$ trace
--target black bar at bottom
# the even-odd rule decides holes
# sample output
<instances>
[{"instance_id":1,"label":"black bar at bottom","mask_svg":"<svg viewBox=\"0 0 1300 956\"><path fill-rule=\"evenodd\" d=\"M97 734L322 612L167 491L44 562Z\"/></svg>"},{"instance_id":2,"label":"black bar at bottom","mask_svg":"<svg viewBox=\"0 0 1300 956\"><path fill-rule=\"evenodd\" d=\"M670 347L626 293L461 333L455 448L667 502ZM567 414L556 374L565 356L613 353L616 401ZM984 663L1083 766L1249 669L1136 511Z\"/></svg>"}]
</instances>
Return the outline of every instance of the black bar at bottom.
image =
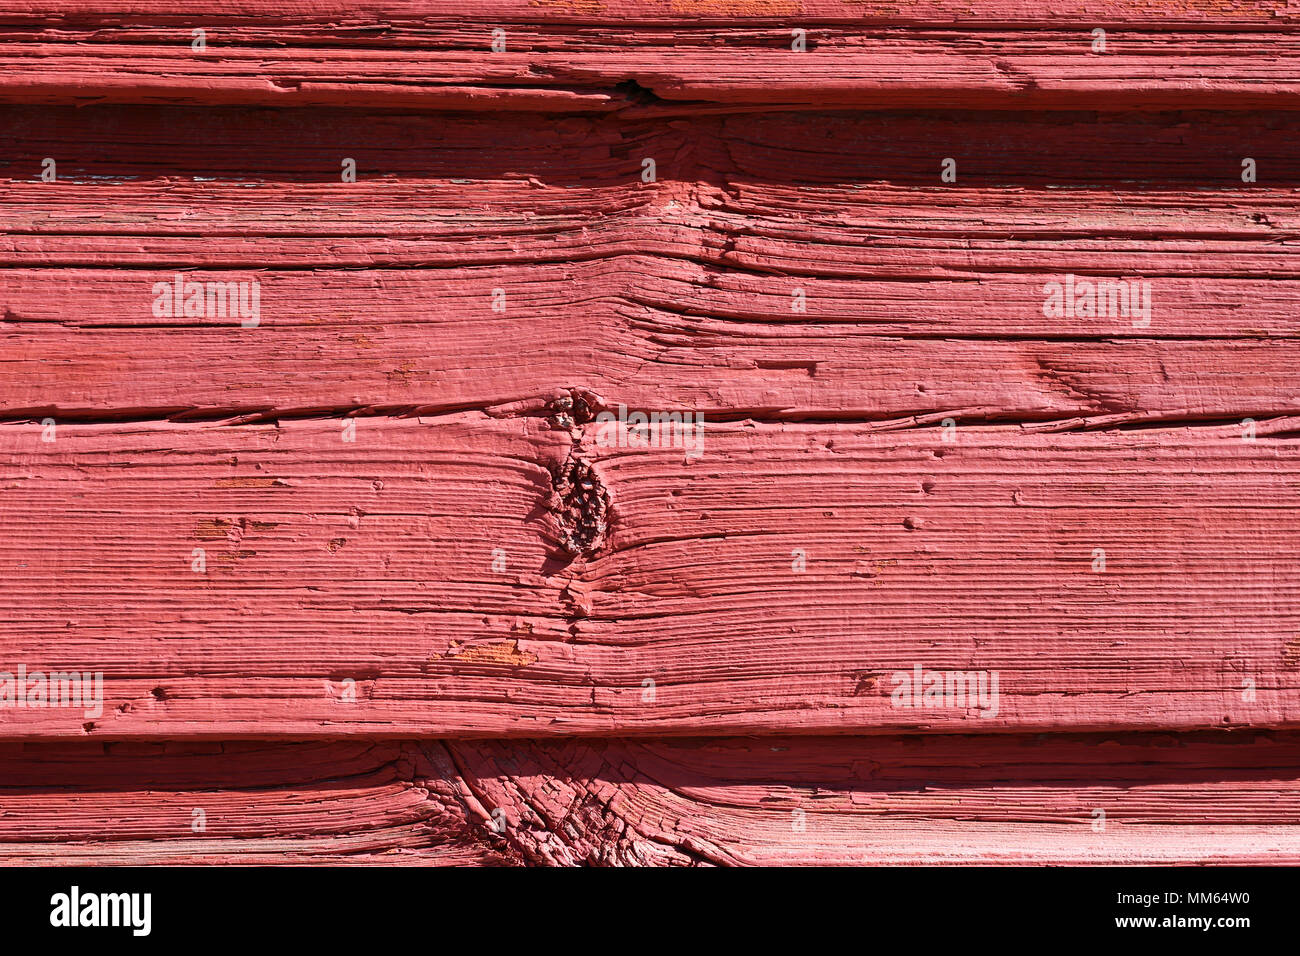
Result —
<instances>
[{"instance_id":1,"label":"black bar at bottom","mask_svg":"<svg viewBox=\"0 0 1300 956\"><path fill-rule=\"evenodd\" d=\"M0 914L9 943L35 937L81 945L101 941L130 946L153 942L340 944L349 941L376 949L410 945L434 949L452 945L465 932L495 946L511 936L540 948L607 941L698 945L707 934L740 949L750 937L774 945L773 931L801 934L808 945L846 933L864 947L886 942L894 931L918 945L941 943L993 946L1027 932L1035 943L1105 938L1149 942L1198 935L1219 945L1243 942L1262 930L1271 938L1293 922L1297 868L954 868L768 869L717 877L651 872L586 875L482 869L286 868L52 868L0 869Z\"/></svg>"}]
</instances>

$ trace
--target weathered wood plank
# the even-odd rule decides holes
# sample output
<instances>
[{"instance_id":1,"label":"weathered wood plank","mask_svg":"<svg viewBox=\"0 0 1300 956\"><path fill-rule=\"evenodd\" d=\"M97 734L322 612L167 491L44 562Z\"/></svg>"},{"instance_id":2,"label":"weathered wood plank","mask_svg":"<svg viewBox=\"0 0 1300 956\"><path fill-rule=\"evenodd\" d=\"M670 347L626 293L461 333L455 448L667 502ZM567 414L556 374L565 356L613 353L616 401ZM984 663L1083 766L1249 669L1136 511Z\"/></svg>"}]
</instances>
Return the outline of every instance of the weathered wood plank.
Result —
<instances>
[{"instance_id":1,"label":"weathered wood plank","mask_svg":"<svg viewBox=\"0 0 1300 956\"><path fill-rule=\"evenodd\" d=\"M1300 465L1294 420L1260 424L1253 443L1236 427L1037 434L1012 427L903 428L832 424L729 424L653 434L667 447L638 449L597 423L470 414L441 420L356 419L356 442L344 442L340 420L257 425L61 425L47 444L39 424L0 427L3 470L0 659L28 671L103 672L103 714L72 707L0 707L0 735L14 737L329 735L505 736L933 730L1286 727L1300 719L1295 517ZM918 667L928 688L936 673L962 672L984 683L937 700L899 697Z\"/></svg>"},{"instance_id":2,"label":"weathered wood plank","mask_svg":"<svg viewBox=\"0 0 1300 956\"><path fill-rule=\"evenodd\" d=\"M479 819L474 819L449 753L435 745L419 748L394 742L360 743L327 742L185 743L159 741L130 744L8 745L0 748L5 773L0 788L0 860L7 865L288 865L510 865L521 856Z\"/></svg>"},{"instance_id":3,"label":"weathered wood plank","mask_svg":"<svg viewBox=\"0 0 1300 956\"><path fill-rule=\"evenodd\" d=\"M416 864L669 865L1045 863L1292 863L1300 859L1300 818L1294 809L1300 762L1295 734L1249 734L815 738L785 737L663 740L487 741L54 743L0 746L6 773L0 788L0 862L7 864Z\"/></svg>"},{"instance_id":4,"label":"weathered wood plank","mask_svg":"<svg viewBox=\"0 0 1300 956\"><path fill-rule=\"evenodd\" d=\"M1224 0L1212 3L1184 0L1167 3L1150 0L984 0L913 0L905 5L872 3L867 0L545 0L475 0L474 9L481 18L544 24L643 22L677 24L755 22L787 22L791 17L835 23L932 23L980 26L1132 23L1158 28L1194 24L1212 24L1245 28L1296 22L1300 17L1289 0ZM183 17L165 0L45 0L39 3L8 0L0 12L0 22L44 25L177 23L196 16L275 29L314 25L323 36L369 35L374 28L399 29L406 25L443 26L466 22L456 11L431 10L424 0L238 0L197 0L188 4Z\"/></svg>"},{"instance_id":5,"label":"weathered wood plank","mask_svg":"<svg viewBox=\"0 0 1300 956\"><path fill-rule=\"evenodd\" d=\"M531 862L643 864L652 848L670 846L689 861L722 865L857 864L1294 864L1300 857L1300 820L1294 810L1300 755L1294 735L998 736L883 738L748 738L666 741L577 741L527 747L493 740L451 743L468 785L484 806L504 810L507 837Z\"/></svg>"},{"instance_id":6,"label":"weathered wood plank","mask_svg":"<svg viewBox=\"0 0 1300 956\"><path fill-rule=\"evenodd\" d=\"M779 722L788 729L822 722L820 707L832 709L845 726L946 726L951 718L968 727L1181 726L1192 711L1207 723L1234 724L1260 706L1284 723L1294 718L1295 558L1285 527L1297 487L1284 475L1295 462L1295 439L1278 434L1247 443L1238 428L1035 435L1018 429L972 428L910 430L874 435L858 426L740 426L707 430L684 465L681 448L598 450L593 460L611 498L610 538L585 574L591 612L578 628L598 643L683 642L711 664L711 684L696 686L684 653L657 673L656 715L737 714L761 700L791 709ZM893 694L918 665L928 671L999 670L1004 704L997 715L899 708ZM1178 675L1162 688L1165 667ZM1254 686L1278 689L1256 698ZM718 682L735 674L739 688Z\"/></svg>"},{"instance_id":7,"label":"weathered wood plank","mask_svg":"<svg viewBox=\"0 0 1300 956\"><path fill-rule=\"evenodd\" d=\"M601 406L690 409L714 417L889 419L917 415L1032 421L1120 416L1129 422L1272 417L1296 411L1296 187L1300 166L1283 148L1295 124L1279 115L1226 118L984 117L973 140L971 118L838 115L703 118L671 124L569 119L559 125L514 116L506 146L498 123L455 117L358 116L334 111L103 110L1 110L18 142L8 170L31 178L45 152L58 154L66 181L5 183L0 281L9 376L0 386L5 417L105 418L419 408L436 411L520 404L535 409L563 388L582 388ZM153 287L180 272L202 279L258 280L262 306L256 331L228 319L155 315ZM1150 291L1150 316L1048 317L1046 286L1071 276L1139 281ZM1274 185L1204 190L1190 184L1235 175L1242 150L1251 149ZM936 141L961 141L962 174L988 186L936 185ZM1051 188L1106 176L1159 182L1148 190ZM359 183L322 183L361 142ZM659 182L640 183L636 156L659 155ZM194 368L182 392L173 381L178 360Z\"/></svg>"},{"instance_id":8,"label":"weathered wood plank","mask_svg":"<svg viewBox=\"0 0 1300 956\"><path fill-rule=\"evenodd\" d=\"M163 711L184 712L175 730L277 734L296 727L327 734L338 716L356 731L370 721L365 700L381 673L394 676L392 704L416 725L438 725L437 711L455 712L462 658L472 672L496 674L501 665L474 665L477 644L504 649L528 634L563 636L558 583L541 577L560 531L544 532L550 458L562 461L569 441L537 420L500 424L451 420L438 426L370 420L211 428L58 428L56 441L46 445L29 429L9 428L3 439L7 626L14 640L2 657L31 669L104 671L106 684L102 716L86 708L0 710L5 735L40 735L51 722L80 733L119 719L136 722L141 735L156 736L168 723ZM492 724L489 704L465 726ZM302 706L315 715L305 722L287 716ZM390 727L383 704L373 731ZM493 572L498 548L507 571ZM343 426L358 428L355 444ZM155 678L171 673L179 685Z\"/></svg>"},{"instance_id":9,"label":"weathered wood plank","mask_svg":"<svg viewBox=\"0 0 1300 956\"><path fill-rule=\"evenodd\" d=\"M478 26L470 50L359 50L336 47L222 46L216 33L207 52L195 54L188 27L176 28L170 44L0 42L0 101L24 103L208 103L217 105L509 110L584 113L632 108L649 115L729 108L979 109L1300 109L1300 46L1292 33L1129 34L1110 41L1112 53L1093 53L1090 32L969 34L951 32L922 36L814 36L811 52L791 52L789 27L761 37L718 35L722 49L695 48L676 34L649 48L635 42L602 52L591 41L560 52L491 52L491 26Z\"/></svg>"},{"instance_id":10,"label":"weathered wood plank","mask_svg":"<svg viewBox=\"0 0 1300 956\"><path fill-rule=\"evenodd\" d=\"M336 234L378 237L390 218L409 239L421 220L397 211L415 195L435 228L459 211L462 225L494 226L497 213L534 201L536 216L588 214L590 227L607 211L656 208L671 225L681 218L669 204L693 198L686 190L664 193L643 181L643 159L655 158L658 182L725 186L694 198L709 211L739 208L760 218L790 217L790 198L808 196L803 215L828 226L911 225L914 235L940 236L945 217L969 229L1024 219L1055 225L1058 238L1076 236L1122 212L1131 240L1206 229L1216 218L1232 226L1222 239L1294 229L1296 218L1291 193L1300 181L1300 120L1290 111L1152 113L957 111L890 112L848 111L733 113L672 118L361 110L97 105L80 108L0 105L0 125L9 141L0 163L6 205L23 214L14 225L42 221L59 235L79 220L93 233L114 221L108 209L84 210L69 222L78 202L131 202L118 221L119 233L134 224L141 233L192 235L209 222L263 230L260 213L299 214L270 235ZM1052 187L1051 194L1006 192L1006 204L981 202L965 187ZM58 188L40 180L45 157L58 160ZM340 182L343 157L357 159L357 183ZM1242 157L1257 160L1256 182L1242 183ZM941 180L942 158L957 160L955 183ZM166 222L165 212L191 207L192 221ZM323 217L319 225L303 222L305 211ZM1084 185L1096 193L1063 190Z\"/></svg>"},{"instance_id":11,"label":"weathered wood plank","mask_svg":"<svg viewBox=\"0 0 1300 956\"><path fill-rule=\"evenodd\" d=\"M182 272L187 282L258 282L257 328L242 328L239 315L156 318L155 283L173 288L175 271L50 269L0 271L0 415L7 419L96 420L241 416L298 417L321 410L420 409L429 412L512 406L538 411L565 389L580 388L595 410L676 408L713 419L742 417L888 420L917 415L973 420L1054 421L1086 416L1126 416L1129 421L1216 420L1300 413L1294 370L1300 366L1300 282L1281 280L1154 279L1149 329L1135 329L1131 318L1044 319L1043 276L993 274L962 280L895 281L767 278L643 256L617 256L596 263L425 270ZM805 313L791 312L791 287L806 290ZM188 369L183 387L177 384L176 368ZM506 296L497 312L494 289Z\"/></svg>"},{"instance_id":12,"label":"weathered wood plank","mask_svg":"<svg viewBox=\"0 0 1300 956\"><path fill-rule=\"evenodd\" d=\"M189 102L287 105L601 111L634 106L669 112L721 104L731 107L969 108L996 103L1003 108L1170 109L1195 103L1224 110L1297 105L1295 12L1280 2L1257 5L1181 3L1170 10L1139 2L1044 11L1016 3L970 6L708 2L663 4L477 4L472 16L440 15L421 8L351 8L335 19L319 9L258 6L188 10L185 16L144 6L70 5L0 11L0 99L24 102ZM203 50L191 48L191 29L208 30ZM1094 46L1093 28L1109 29L1103 50ZM793 51L792 30L802 28L806 49Z\"/></svg>"}]
</instances>

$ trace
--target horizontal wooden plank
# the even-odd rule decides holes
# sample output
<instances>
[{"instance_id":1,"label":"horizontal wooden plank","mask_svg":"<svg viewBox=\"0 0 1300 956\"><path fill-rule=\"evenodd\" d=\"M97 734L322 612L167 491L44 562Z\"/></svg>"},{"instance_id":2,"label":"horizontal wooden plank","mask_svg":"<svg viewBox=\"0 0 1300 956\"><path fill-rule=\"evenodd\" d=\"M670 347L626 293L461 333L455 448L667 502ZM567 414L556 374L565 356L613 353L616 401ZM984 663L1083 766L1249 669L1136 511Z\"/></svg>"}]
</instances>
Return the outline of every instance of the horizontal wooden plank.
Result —
<instances>
[{"instance_id":1,"label":"horizontal wooden plank","mask_svg":"<svg viewBox=\"0 0 1300 956\"><path fill-rule=\"evenodd\" d=\"M562 52L531 49L539 40L516 29L518 47L492 52L493 26L479 23L458 49L380 49L333 46L241 45L241 38L214 31L205 52L195 53L188 25L172 29L170 43L146 34L129 42L48 42L41 36L0 43L0 101L26 103L204 103L255 106L310 106L582 112L633 109L645 114L673 115L696 110L775 108L788 109L1188 109L1248 110L1300 108L1300 49L1292 33L1116 33L1104 53L1094 52L1091 31L1021 32L847 33L814 29L807 52L793 52L789 26L755 37L752 31L722 31L710 38L658 33L603 31L600 38L566 38Z\"/></svg>"},{"instance_id":2,"label":"horizontal wooden plank","mask_svg":"<svg viewBox=\"0 0 1300 956\"><path fill-rule=\"evenodd\" d=\"M762 282L782 278L941 279L991 282L1020 276L1213 277L1230 284L1234 278L1293 278L1296 266L1294 210L1288 205L1291 190L1259 190L1257 194L1166 191L1140 198L1099 191L1064 197L1058 191L991 188L834 190L737 186L735 200L703 184L693 198L674 185L660 189L544 190L501 183L403 189L392 185L357 186L342 194L332 187L262 187L186 189L182 186L12 187L3 191L9 205L0 263L5 267L258 268L460 267L581 262L638 254L700 261L680 266L677 276L694 282L692 305L714 285L724 291L739 281ZM810 292L812 302L837 298L831 293ZM1129 324L1114 324L1107 332L1132 332ZM757 275L728 277L728 269Z\"/></svg>"},{"instance_id":3,"label":"horizontal wooden plank","mask_svg":"<svg viewBox=\"0 0 1300 956\"><path fill-rule=\"evenodd\" d=\"M1268 705L1284 723L1294 711L1289 643L1294 640L1290 575L1273 571L1292 564L1281 528L1297 487L1284 476L1297 448L1288 436L1246 443L1239 429L1180 429L1037 436L1015 429L988 429L918 430L873 435L856 426L741 426L707 431L684 466L681 448L600 450L597 469L613 500L610 541L591 567L589 633L624 646L631 632L654 644L683 640L711 664L711 679L743 674L741 691L715 683L682 694L658 692L657 715L733 714L757 701L778 700L791 709L780 721L786 729L823 721L819 708L832 707L847 725L900 726L911 669L939 672L977 668L1001 673L1005 707L978 719L941 708L902 718L912 726L944 727L952 717L966 727L1179 726L1192 710L1200 721L1232 724L1263 700L1243 691L1247 680L1279 689ZM651 678L674 687L692 678L681 654ZM1157 675L1176 659L1177 676L1165 688Z\"/></svg>"},{"instance_id":4,"label":"horizontal wooden plank","mask_svg":"<svg viewBox=\"0 0 1300 956\"><path fill-rule=\"evenodd\" d=\"M652 430L664 447L631 447L632 437L563 420L574 411L494 419L475 413L424 420L356 419L352 443L339 419L258 425L57 425L49 443L40 424L1 427L0 576L0 658L11 673L102 672L102 707L0 707L0 733L8 738L309 735L531 736L589 734L1050 730L1293 726L1300 719L1295 504L1299 484L1295 420L1259 424L1254 442L1238 426L1068 433L964 425L889 431L859 424L705 424L700 431ZM930 702L907 696L918 668L925 687L956 672L984 682Z\"/></svg>"},{"instance_id":5,"label":"horizontal wooden plank","mask_svg":"<svg viewBox=\"0 0 1300 956\"><path fill-rule=\"evenodd\" d=\"M436 745L420 748L393 742L367 743L222 742L184 743L159 741L132 744L3 746L0 755L7 772L0 788L0 860L7 865L497 865L518 863L521 855L479 821L469 819L463 789L448 753Z\"/></svg>"},{"instance_id":6,"label":"horizontal wooden plank","mask_svg":"<svg viewBox=\"0 0 1300 956\"><path fill-rule=\"evenodd\" d=\"M6 352L0 411L6 418L123 419L171 416L300 415L314 411L539 407L561 389L580 388L600 407L681 408L714 417L893 419L915 416L1044 422L1082 417L1157 422L1291 415L1297 303L1294 185L1300 166L1283 148L1295 125L1286 117L1206 118L989 117L975 118L839 116L701 118L672 124L567 119L557 126L513 114L508 144L495 121L301 112L106 109L0 110L19 143L8 168L31 178L45 152L58 153L67 182L5 184L0 284ZM201 280L257 280L262 302L256 331L223 318L156 315L154 287L180 272ZM1141 280L1150 291L1149 322L1124 313L1066 318L1045 315L1048 284L1071 276ZM962 141L962 172L989 186L934 185L935 140ZM1248 147L1274 184L1206 190L1190 184L1233 173ZM360 182L326 184L337 157L361 141ZM1102 176L1161 177L1153 188L1060 189ZM640 183L630 137L663 160L657 183ZM174 383L178 361L193 368L182 391Z\"/></svg>"},{"instance_id":7,"label":"horizontal wooden plank","mask_svg":"<svg viewBox=\"0 0 1300 956\"><path fill-rule=\"evenodd\" d=\"M579 387L595 410L676 408L714 419L752 416L877 421L929 414L969 421L1048 421L1108 415L1146 421L1263 418L1300 412L1294 372L1300 365L1300 282L1281 280L1154 279L1150 328L1135 329L1131 318L1048 320L1042 314L1044 277L996 275L966 280L793 280L706 269L688 261L618 255L590 264L480 267L471 269L259 272L258 327L243 329L239 316L158 318L155 283L173 289L176 273L153 270L43 269L0 271L0 416L10 419L96 420L242 416L295 417L321 410L422 409L425 413L516 405L540 413L548 399ZM186 282L248 282L250 272L186 272ZM791 312L791 288L806 290L806 312ZM495 311L494 289L504 292L504 311ZM175 378L178 366L189 369L182 387Z\"/></svg>"},{"instance_id":8,"label":"horizontal wooden plank","mask_svg":"<svg viewBox=\"0 0 1300 956\"><path fill-rule=\"evenodd\" d=\"M533 861L645 863L653 850L669 844L690 862L726 865L852 864L1282 864L1300 859L1300 822L1293 811L1298 761L1294 736L1222 735L1196 736L941 736L894 738L773 738L672 741L581 741L536 746L522 759L518 746L500 742L458 742L451 745L482 805L503 809L511 842Z\"/></svg>"},{"instance_id":9,"label":"horizontal wooden plank","mask_svg":"<svg viewBox=\"0 0 1300 956\"><path fill-rule=\"evenodd\" d=\"M72 4L0 10L0 99L22 102L186 102L288 105L599 111L631 107L670 112L702 106L816 108L967 108L995 104L1002 108L1169 109L1196 104L1222 110L1297 105L1295 12L1282 2L1217 4L1180 3L1157 14L1143 0L1042 9L1016 0L972 8L948 1L902 7L869 3L711 0L608 3L482 3L454 13L395 4L352 7L331 15L326 7L255 4L189 9L182 15L145 4ZM1109 29L1104 49L1094 48L1093 28ZM191 48L193 28L206 29L204 49ZM805 30L805 50L791 50L794 29Z\"/></svg>"},{"instance_id":10,"label":"horizontal wooden plank","mask_svg":"<svg viewBox=\"0 0 1300 956\"><path fill-rule=\"evenodd\" d=\"M1294 733L1189 735L1011 735L850 738L784 737L663 740L487 741L50 743L0 746L7 773L0 787L0 862L7 864L539 864L543 865L988 864L1294 863L1300 859L1300 819L1294 809L1300 770L1300 746Z\"/></svg>"},{"instance_id":11,"label":"horizontal wooden plank","mask_svg":"<svg viewBox=\"0 0 1300 956\"><path fill-rule=\"evenodd\" d=\"M670 203L692 201L725 215L734 205L761 218L790 214L790 198L804 195L826 206L805 204L808 225L907 224L922 235L940 232L917 199L966 225L991 232L1002 222L1001 203L974 203L966 187L1052 188L1055 194L1005 192L1009 215L1025 218L1044 202L1042 225L1053 224L1058 237L1074 236L1122 211L1130 238L1156 240L1168 229L1205 231L1216 218L1232 225L1224 240L1249 232L1281 239L1297 222L1290 194L1300 182L1299 119L1290 111L1111 114L1089 111L844 111L732 113L671 118L445 112L431 114L376 110L90 105L79 108L0 105L0 124L9 142L0 162L0 185L20 227L41 223L62 234L80 220L93 232L115 222L108 209L77 209L77 203L131 201L116 227L195 236L210 219L258 229L262 211L292 216L272 236L330 234L382 237L375 227L391 216L409 239L420 219L395 217L404 199L416 195L433 227L458 211L465 226L530 201L537 216L656 208L671 225L681 216ZM341 160L356 159L357 183L341 183ZM1242 182L1242 157L1256 159L1256 182ZM57 184L41 181L45 158L57 160ZM941 180L943 158L956 160L955 183ZM664 183L696 183L700 196L681 188L664 196ZM657 184L643 182L645 158L655 159ZM177 206L188 209L193 220L164 221ZM303 223L305 211L324 217L317 226ZM1061 189L1078 185L1096 190L1095 195ZM922 195L892 187L928 187Z\"/></svg>"},{"instance_id":12,"label":"horizontal wooden plank","mask_svg":"<svg viewBox=\"0 0 1300 956\"><path fill-rule=\"evenodd\" d=\"M1157 4L1147 0L983 0L975 5L966 0L917 0L906 5L875 4L861 0L545 0L474 0L476 17L543 24L644 22L649 23L686 23L787 22L793 16L810 22L956 24L975 26L1132 23L1159 28L1198 23L1244 27L1296 22L1300 17L1288 0L1226 0L1212 4L1189 0ZM198 16L223 23L273 25L277 27L316 25L338 30L354 29L363 36L376 29L399 29L406 26L446 27L469 19L460 11L432 11L424 0L294 0L288 3L277 0L196 0L186 6L184 17L164 0L46 0L40 4L9 0L0 11L0 23L72 26L83 22L107 25L187 22Z\"/></svg>"}]
</instances>

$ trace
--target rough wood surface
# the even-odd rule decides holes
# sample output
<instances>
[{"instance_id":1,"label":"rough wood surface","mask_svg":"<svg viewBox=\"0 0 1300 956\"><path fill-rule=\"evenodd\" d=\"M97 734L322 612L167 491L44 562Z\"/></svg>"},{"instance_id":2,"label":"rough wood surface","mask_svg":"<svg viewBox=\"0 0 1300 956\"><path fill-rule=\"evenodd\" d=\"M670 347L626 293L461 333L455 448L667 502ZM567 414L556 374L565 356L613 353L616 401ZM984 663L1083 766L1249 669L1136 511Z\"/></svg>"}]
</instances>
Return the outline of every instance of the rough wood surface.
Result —
<instances>
[{"instance_id":1,"label":"rough wood surface","mask_svg":"<svg viewBox=\"0 0 1300 956\"><path fill-rule=\"evenodd\" d=\"M1064 4L1047 10L1019 1L975 5L944 2L914 5L786 0L683 0L643 3L568 2L477 4L471 17L400 3L335 8L258 3L190 6L182 15L150 4L10 6L0 12L0 100L23 102L191 102L278 106L346 106L586 111L639 110L657 113L766 106L896 109L973 107L1105 109L1206 107L1220 109L1294 108L1300 104L1293 3ZM203 50L190 46L194 28L206 29ZM1104 51L1094 47L1095 28L1109 30ZM805 30L805 50L792 50L794 29Z\"/></svg>"},{"instance_id":2,"label":"rough wood surface","mask_svg":"<svg viewBox=\"0 0 1300 956\"><path fill-rule=\"evenodd\" d=\"M447 751L435 745L422 748L389 742L367 743L181 743L157 741L134 744L1 746L0 759L5 770L0 789L0 865L189 865L221 863L315 865L506 865L520 861L520 854L468 813L463 789Z\"/></svg>"},{"instance_id":3,"label":"rough wood surface","mask_svg":"<svg viewBox=\"0 0 1300 956\"><path fill-rule=\"evenodd\" d=\"M1297 313L1295 187L1300 161L1284 148L1296 129L1287 115L1022 118L851 114L707 118L671 123L514 118L506 145L493 122L450 114L417 117L339 112L8 108L0 118L14 134L0 243L1 416L87 421L409 409L442 411L542 403L558 389L582 388L609 406L690 408L712 418L887 420L929 414L995 421L1219 421L1296 413ZM155 315L153 286L182 273L195 281L259 281L262 324ZM1141 277L1150 287L1150 320L1138 328L1131 316L1045 317L1045 284L1067 277ZM1257 160L1267 182L1229 189L1245 150ZM961 155L960 184L938 184L938 159L949 149ZM60 181L34 182L44 155L59 157ZM340 156L357 158L360 181L336 183ZM659 156L657 182L639 182L641 155ZM1144 190L1099 185L1133 176L1155 182Z\"/></svg>"},{"instance_id":4,"label":"rough wood surface","mask_svg":"<svg viewBox=\"0 0 1300 956\"><path fill-rule=\"evenodd\" d=\"M1300 9L1292 2L732 0L485 0L448 12L411 0L297 1L0 3L0 667L0 862L557 864L1300 862L1294 804L1300 729L1298 194L1300 186ZM258 283L258 320L158 310L157 288L176 281ZM1150 313L1052 311L1052 284L1122 281L1149 290ZM599 417L629 412L704 416L649 449ZM102 701L50 708L25 685L102 673Z\"/></svg>"},{"instance_id":5,"label":"rough wood surface","mask_svg":"<svg viewBox=\"0 0 1300 956\"><path fill-rule=\"evenodd\" d=\"M89 720L76 708L11 708L0 726L6 736L343 734L500 735L722 732L860 732L894 728L1043 729L1286 726L1300 719L1295 567L1300 451L1295 419L1260 423L1253 443L1237 427L1078 432L991 427L912 427L829 424L707 424L691 449L603 446L591 424L558 429L553 418L467 414L441 419L354 419L351 443L337 420L255 425L59 425L51 443L40 425L5 425L0 590L12 612L0 622L1 657L41 670L104 671L105 714ZM914 669L1000 673L1000 705L900 708L892 691ZM341 701L334 684L355 680L357 700ZM194 548L204 548L204 572L194 572Z\"/></svg>"},{"instance_id":6,"label":"rough wood surface","mask_svg":"<svg viewBox=\"0 0 1300 956\"><path fill-rule=\"evenodd\" d=\"M0 786L0 862L7 864L244 864L709 865L939 863L1296 863L1300 858L1300 821L1294 809L1300 770L1300 748L1293 734L1154 735L687 739L677 741L455 742L187 743L5 745L0 751L7 772Z\"/></svg>"},{"instance_id":7,"label":"rough wood surface","mask_svg":"<svg viewBox=\"0 0 1300 956\"><path fill-rule=\"evenodd\" d=\"M674 741L576 742L533 747L524 759L517 748L501 742L451 744L467 784L483 806L504 809L506 834L527 859L562 863L655 860L666 844L690 861L717 864L1007 864L1293 863L1300 858L1300 832L1292 805L1297 773L1296 742L1290 735L1022 736L983 735L978 737L830 738L753 738Z\"/></svg>"},{"instance_id":8,"label":"rough wood surface","mask_svg":"<svg viewBox=\"0 0 1300 956\"><path fill-rule=\"evenodd\" d=\"M1298 22L1300 15L1290 0L1179 0L1169 3L1158 0L964 0L911 0L907 3L874 3L869 0L475 0L474 9L485 21L501 18L534 23L603 23L623 21L680 24L782 21L793 13L817 22L958 24L980 27L1020 24L1040 27L1061 24L1128 23L1167 27L1192 24L1214 24L1242 29ZM316 24L325 36L334 36L354 25L446 24L466 21L464 14L434 11L422 0L190 0L183 18L167 0L47 0L38 4L8 0L0 9L0 21L13 24L94 23L114 25L163 20L175 23L193 15L267 26Z\"/></svg>"}]
</instances>

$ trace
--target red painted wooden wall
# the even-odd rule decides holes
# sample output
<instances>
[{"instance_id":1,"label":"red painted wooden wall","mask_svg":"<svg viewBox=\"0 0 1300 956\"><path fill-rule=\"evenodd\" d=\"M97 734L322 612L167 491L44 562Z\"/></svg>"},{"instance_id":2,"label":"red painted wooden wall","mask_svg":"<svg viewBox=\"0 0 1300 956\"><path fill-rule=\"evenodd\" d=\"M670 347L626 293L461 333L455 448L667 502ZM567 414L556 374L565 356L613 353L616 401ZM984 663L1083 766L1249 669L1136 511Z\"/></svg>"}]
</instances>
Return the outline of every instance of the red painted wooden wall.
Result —
<instances>
[{"instance_id":1,"label":"red painted wooden wall","mask_svg":"<svg viewBox=\"0 0 1300 956\"><path fill-rule=\"evenodd\" d=\"M0 862L549 863L1300 862L1300 836L1300 8L1278 2L731 0L479 0L453 9L402 0L340 2L58 0L0 8Z\"/></svg>"}]
</instances>

